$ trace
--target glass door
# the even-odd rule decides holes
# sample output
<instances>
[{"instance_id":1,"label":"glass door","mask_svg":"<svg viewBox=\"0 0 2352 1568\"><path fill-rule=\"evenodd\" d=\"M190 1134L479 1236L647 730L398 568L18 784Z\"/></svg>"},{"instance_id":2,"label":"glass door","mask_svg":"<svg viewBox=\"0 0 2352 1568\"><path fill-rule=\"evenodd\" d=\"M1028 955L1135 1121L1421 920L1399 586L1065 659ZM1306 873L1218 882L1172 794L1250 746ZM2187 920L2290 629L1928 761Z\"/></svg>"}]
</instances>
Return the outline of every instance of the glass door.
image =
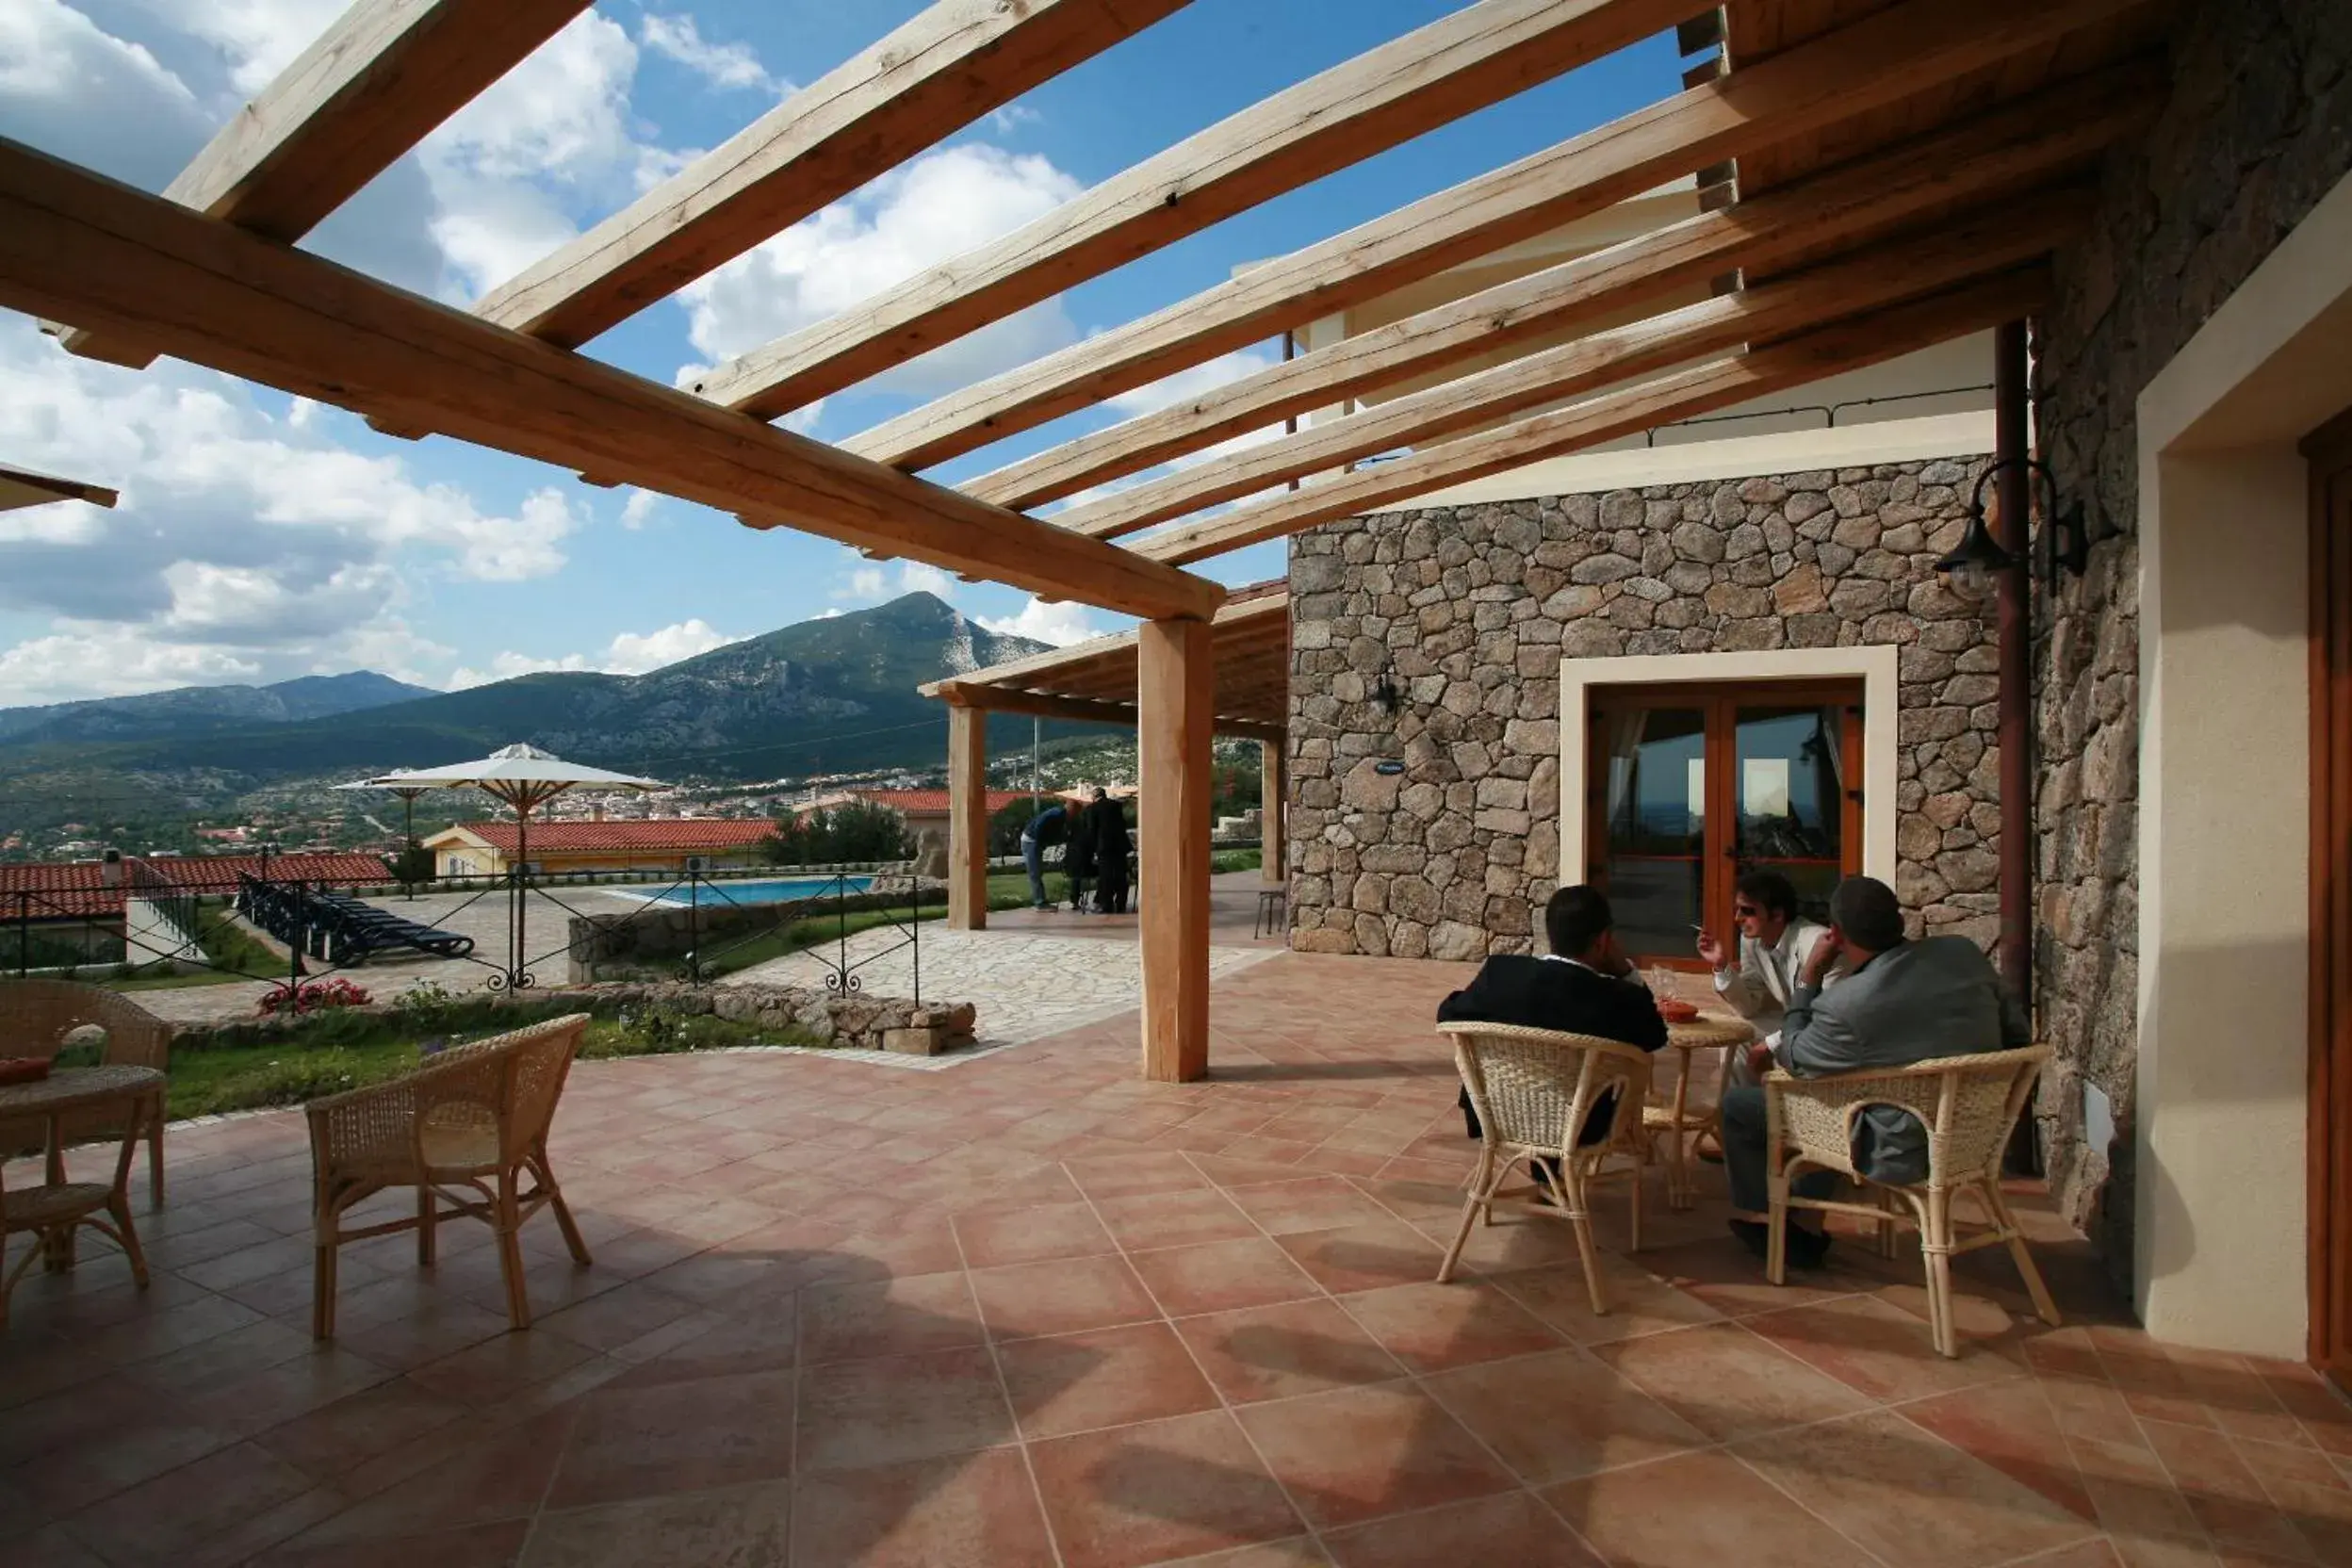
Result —
<instances>
[{"instance_id":1,"label":"glass door","mask_svg":"<svg viewBox=\"0 0 2352 1568\"><path fill-rule=\"evenodd\" d=\"M1836 882L1859 869L1861 694L1857 684L1757 683L1617 689L1594 698L1588 735L1588 880L1609 892L1623 945L1638 962L1696 968L1695 939L1702 926L1729 940L1734 884L1748 870L1778 871L1795 885L1802 912L1821 919Z\"/></svg>"}]
</instances>

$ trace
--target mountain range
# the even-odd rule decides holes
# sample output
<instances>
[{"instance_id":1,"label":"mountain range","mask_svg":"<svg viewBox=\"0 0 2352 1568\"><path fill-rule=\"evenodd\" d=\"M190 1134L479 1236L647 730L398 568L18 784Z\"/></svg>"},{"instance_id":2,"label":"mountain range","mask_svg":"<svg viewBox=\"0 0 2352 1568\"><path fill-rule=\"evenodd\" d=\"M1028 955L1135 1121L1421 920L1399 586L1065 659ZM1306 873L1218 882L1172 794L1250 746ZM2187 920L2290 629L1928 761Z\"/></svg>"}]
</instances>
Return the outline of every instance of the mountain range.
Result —
<instances>
[{"instance_id":1,"label":"mountain range","mask_svg":"<svg viewBox=\"0 0 2352 1568\"><path fill-rule=\"evenodd\" d=\"M451 693L433 693L368 672L254 687L203 688L0 712L0 832L89 814L75 800L102 787L119 796L126 779L146 779L155 793L188 802L285 781L461 761L519 740L574 760L671 779L745 780L896 766L933 768L944 763L944 710L915 688L944 676L1046 650L1044 643L987 630L932 594L917 592L874 608L795 624L638 676L574 672L534 674ZM1028 740L1029 725L1005 723L1003 744Z\"/></svg>"}]
</instances>

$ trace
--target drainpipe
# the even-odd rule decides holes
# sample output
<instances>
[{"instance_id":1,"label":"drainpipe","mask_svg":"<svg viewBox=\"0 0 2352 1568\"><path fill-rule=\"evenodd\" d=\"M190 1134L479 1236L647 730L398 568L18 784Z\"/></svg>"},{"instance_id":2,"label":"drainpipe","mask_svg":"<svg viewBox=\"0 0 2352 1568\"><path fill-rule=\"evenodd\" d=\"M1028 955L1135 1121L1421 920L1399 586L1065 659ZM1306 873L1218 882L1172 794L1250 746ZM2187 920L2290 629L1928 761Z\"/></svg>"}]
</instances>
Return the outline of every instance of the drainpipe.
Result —
<instances>
[{"instance_id":1,"label":"drainpipe","mask_svg":"<svg viewBox=\"0 0 2352 1568\"><path fill-rule=\"evenodd\" d=\"M1999 325L1994 337L1996 462L2002 465L1996 480L1998 542L2011 554L2016 564L2000 572L1996 590L1999 666L2000 966L2005 981L2031 1014L2033 1007L2032 885L2034 858L2034 805L2031 756L2030 487L2028 437L2027 329L2023 320Z\"/></svg>"}]
</instances>

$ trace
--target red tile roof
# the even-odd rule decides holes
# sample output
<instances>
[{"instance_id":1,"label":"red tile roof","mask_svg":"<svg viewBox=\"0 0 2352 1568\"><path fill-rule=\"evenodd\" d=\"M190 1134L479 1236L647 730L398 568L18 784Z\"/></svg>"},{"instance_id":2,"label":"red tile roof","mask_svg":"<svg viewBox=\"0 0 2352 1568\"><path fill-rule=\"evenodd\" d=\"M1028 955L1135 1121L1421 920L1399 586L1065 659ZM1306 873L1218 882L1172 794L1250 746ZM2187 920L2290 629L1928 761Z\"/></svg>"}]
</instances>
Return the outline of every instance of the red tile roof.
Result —
<instances>
[{"instance_id":1,"label":"red tile roof","mask_svg":"<svg viewBox=\"0 0 2352 1568\"><path fill-rule=\"evenodd\" d=\"M124 861L121 887L106 887L104 867L99 861L0 863L0 923L17 918L21 906L27 919L109 918L121 913L125 887L219 895L236 891L241 874L264 875L266 860L260 856L133 858ZM389 876L385 860L375 855L295 853L268 858L265 870L270 879L328 885L382 882Z\"/></svg>"},{"instance_id":2,"label":"red tile roof","mask_svg":"<svg viewBox=\"0 0 2352 1568\"><path fill-rule=\"evenodd\" d=\"M861 800L888 807L909 816L946 815L949 810L950 792L945 790L877 790L848 791ZM1027 791L988 791L988 810L991 815L1012 802L1029 798Z\"/></svg>"},{"instance_id":3,"label":"red tile roof","mask_svg":"<svg viewBox=\"0 0 2352 1568\"><path fill-rule=\"evenodd\" d=\"M666 819L639 821L572 821L532 824L528 841L533 854L662 851L687 853L742 848L774 835L776 825L767 819ZM463 823L464 830L478 837L503 855L513 855L517 848L517 825L509 820Z\"/></svg>"}]
</instances>

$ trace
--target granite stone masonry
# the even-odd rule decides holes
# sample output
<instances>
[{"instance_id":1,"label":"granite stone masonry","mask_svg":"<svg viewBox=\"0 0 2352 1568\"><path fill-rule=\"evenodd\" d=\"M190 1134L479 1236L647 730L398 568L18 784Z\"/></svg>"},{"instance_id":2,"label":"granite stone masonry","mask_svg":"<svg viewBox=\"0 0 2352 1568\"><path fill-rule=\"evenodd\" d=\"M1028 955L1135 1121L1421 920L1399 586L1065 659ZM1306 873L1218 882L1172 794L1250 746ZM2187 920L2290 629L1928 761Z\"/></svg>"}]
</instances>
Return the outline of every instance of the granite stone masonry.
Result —
<instances>
[{"instance_id":1,"label":"granite stone masonry","mask_svg":"<svg viewBox=\"0 0 2352 1568\"><path fill-rule=\"evenodd\" d=\"M1289 831L1291 945L1299 951L1458 958L1532 950L1532 915L1564 874L1560 865L1559 701L1562 658L1886 645L1901 647L1897 884L1917 928L1993 941L1997 925L1995 651L1988 621L1945 588L1933 564L1957 542L1982 458L1961 458L1440 508L1333 522L1292 539L1293 664L1288 748L1295 784ZM1383 671L1401 697L1392 718L1376 699Z\"/></svg>"},{"instance_id":2,"label":"granite stone masonry","mask_svg":"<svg viewBox=\"0 0 2352 1568\"><path fill-rule=\"evenodd\" d=\"M2035 636L2037 764L2037 1015L2058 1055L2038 1108L2052 1183L2067 1217L2089 1231L2119 1281L2131 1279L2132 1104L2137 1038L2138 601L2136 401L2142 390L2352 163L2352 7L2259 0L2206 0L2185 8L2170 54L2175 76L2167 105L2147 138L2109 159L2086 232L2058 256L2056 301L2038 329L2036 390L2043 451L2064 498L2080 500L2110 538L2093 547L2089 571L2039 601ZM2083 1146L2084 1083L2096 1085L2113 1104L2116 1134L2108 1150Z\"/></svg>"}]
</instances>

